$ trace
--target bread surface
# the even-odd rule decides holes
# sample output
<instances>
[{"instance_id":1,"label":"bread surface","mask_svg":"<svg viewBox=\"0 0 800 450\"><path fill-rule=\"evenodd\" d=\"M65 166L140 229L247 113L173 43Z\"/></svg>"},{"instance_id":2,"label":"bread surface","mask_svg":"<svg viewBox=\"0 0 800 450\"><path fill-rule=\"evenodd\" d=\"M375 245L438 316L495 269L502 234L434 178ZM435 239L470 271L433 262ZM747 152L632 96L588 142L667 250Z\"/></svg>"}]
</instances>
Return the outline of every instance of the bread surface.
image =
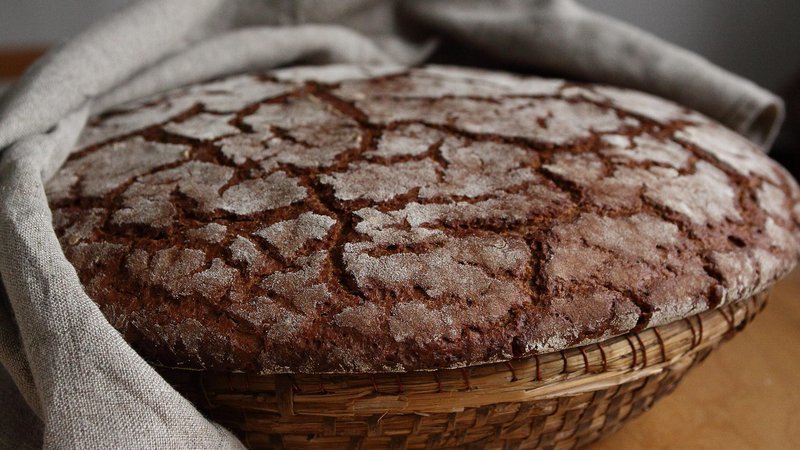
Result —
<instances>
[{"instance_id":1,"label":"bread surface","mask_svg":"<svg viewBox=\"0 0 800 450\"><path fill-rule=\"evenodd\" d=\"M236 76L176 90L120 107L93 118L70 158L47 186L57 233L86 290L114 326L148 361L172 366L248 372L383 372L459 367L558 350L665 323L753 295L790 270L798 257L798 188L791 176L748 141L701 115L652 96L618 88L447 67L402 70L330 66Z\"/></svg>"}]
</instances>

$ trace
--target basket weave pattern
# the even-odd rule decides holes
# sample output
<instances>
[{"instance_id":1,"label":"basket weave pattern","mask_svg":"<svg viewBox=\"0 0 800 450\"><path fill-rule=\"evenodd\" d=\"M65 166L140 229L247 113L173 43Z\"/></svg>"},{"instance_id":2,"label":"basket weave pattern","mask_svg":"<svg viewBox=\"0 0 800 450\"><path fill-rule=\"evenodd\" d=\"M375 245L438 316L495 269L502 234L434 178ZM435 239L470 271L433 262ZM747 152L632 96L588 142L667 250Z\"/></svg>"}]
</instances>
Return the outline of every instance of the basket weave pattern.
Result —
<instances>
[{"instance_id":1,"label":"basket weave pattern","mask_svg":"<svg viewBox=\"0 0 800 450\"><path fill-rule=\"evenodd\" d=\"M452 448L484 449L571 448L582 446L618 429L622 424L649 409L656 400L673 390L687 371L721 343L739 331L766 305L766 294L759 295L673 323L578 348L505 362L467 368L398 374L290 375L218 374L177 369L158 368L162 375L206 414L236 432L249 448L304 449L419 449Z\"/></svg>"}]
</instances>

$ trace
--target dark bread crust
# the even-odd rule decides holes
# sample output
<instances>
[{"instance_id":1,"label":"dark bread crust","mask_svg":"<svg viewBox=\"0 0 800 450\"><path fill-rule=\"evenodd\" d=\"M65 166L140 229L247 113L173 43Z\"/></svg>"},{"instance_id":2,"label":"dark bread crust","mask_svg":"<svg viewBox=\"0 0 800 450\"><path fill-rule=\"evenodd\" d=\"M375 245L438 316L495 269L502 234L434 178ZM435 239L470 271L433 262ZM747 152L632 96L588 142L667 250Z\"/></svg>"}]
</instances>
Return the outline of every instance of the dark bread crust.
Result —
<instances>
[{"instance_id":1,"label":"dark bread crust","mask_svg":"<svg viewBox=\"0 0 800 450\"><path fill-rule=\"evenodd\" d=\"M557 350L664 323L754 295L791 269L798 256L799 189L790 175L744 139L700 115L655 98L626 90L452 68L426 68L358 79L333 80L324 69L309 69L282 75L241 76L178 90L94 118L76 151L48 186L56 230L89 295L144 358L159 364L224 371L267 372L360 372L405 371L464 366ZM296 81L319 75L324 81Z\"/></svg>"}]
</instances>

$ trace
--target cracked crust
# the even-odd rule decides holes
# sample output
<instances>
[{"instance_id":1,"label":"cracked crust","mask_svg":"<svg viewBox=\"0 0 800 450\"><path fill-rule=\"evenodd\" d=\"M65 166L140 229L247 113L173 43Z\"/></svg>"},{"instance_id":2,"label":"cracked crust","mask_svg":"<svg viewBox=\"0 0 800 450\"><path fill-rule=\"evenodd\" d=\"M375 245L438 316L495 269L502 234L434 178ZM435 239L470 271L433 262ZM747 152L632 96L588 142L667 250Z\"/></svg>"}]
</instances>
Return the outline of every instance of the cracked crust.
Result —
<instances>
[{"instance_id":1,"label":"cracked crust","mask_svg":"<svg viewBox=\"0 0 800 450\"><path fill-rule=\"evenodd\" d=\"M47 186L57 233L86 290L116 328L146 358L154 363L211 370L257 372L361 372L406 371L466 366L561 349L668 322L753 295L765 289L793 267L798 256L800 191L791 176L747 141L697 113L645 94L614 88L446 67L407 70L311 68L257 75L241 75L169 92L98 116L91 121L77 150Z\"/></svg>"}]
</instances>

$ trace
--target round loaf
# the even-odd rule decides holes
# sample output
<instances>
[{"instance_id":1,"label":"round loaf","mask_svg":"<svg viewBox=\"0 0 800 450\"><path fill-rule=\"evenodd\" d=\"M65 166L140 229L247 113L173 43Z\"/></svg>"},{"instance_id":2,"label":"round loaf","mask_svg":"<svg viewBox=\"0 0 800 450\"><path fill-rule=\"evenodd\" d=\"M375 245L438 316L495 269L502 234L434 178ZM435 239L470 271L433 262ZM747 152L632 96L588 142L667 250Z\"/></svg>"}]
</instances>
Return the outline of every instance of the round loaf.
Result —
<instances>
[{"instance_id":1,"label":"round loaf","mask_svg":"<svg viewBox=\"0 0 800 450\"><path fill-rule=\"evenodd\" d=\"M458 68L434 67L407 70L334 65L237 76L183 88L117 108L92 119L74 153L47 186L56 231L89 296L138 352L153 363L218 371L277 372L378 372L424 370L474 365L562 349L669 322L754 295L790 270L799 256L800 191L790 175L745 139L701 115L652 96L624 89Z\"/></svg>"}]
</instances>

